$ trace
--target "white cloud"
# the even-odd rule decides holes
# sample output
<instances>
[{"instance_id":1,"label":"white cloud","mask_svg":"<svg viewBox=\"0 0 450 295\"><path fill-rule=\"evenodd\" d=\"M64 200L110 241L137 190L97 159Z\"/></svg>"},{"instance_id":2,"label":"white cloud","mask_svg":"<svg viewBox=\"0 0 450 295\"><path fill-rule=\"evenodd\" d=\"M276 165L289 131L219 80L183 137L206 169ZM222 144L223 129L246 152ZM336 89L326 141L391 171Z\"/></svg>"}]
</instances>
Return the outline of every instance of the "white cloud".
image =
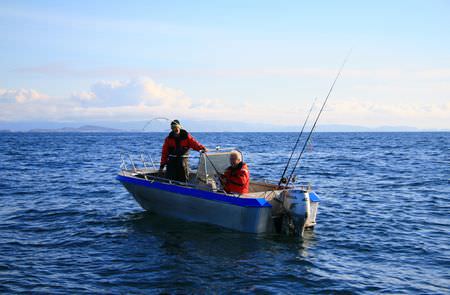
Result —
<instances>
[{"instance_id":1,"label":"white cloud","mask_svg":"<svg viewBox=\"0 0 450 295\"><path fill-rule=\"evenodd\" d=\"M49 98L49 96L38 92L38 91L31 89L0 89L0 101L6 102L10 102L14 101L21 104L32 101L44 100Z\"/></svg>"},{"instance_id":2,"label":"white cloud","mask_svg":"<svg viewBox=\"0 0 450 295\"><path fill-rule=\"evenodd\" d=\"M283 104L276 101L272 103L257 103L242 99L238 102L230 103L223 99L212 98L192 99L186 95L183 91L160 84L147 77L120 81L102 81L93 84L90 90L74 93L71 97L63 98L50 97L31 89L9 90L0 88L0 98L3 102L0 109L0 120L7 121L43 120L66 121L107 120L146 120L150 118L160 116L184 119L211 120L224 120L248 122L261 122L271 124L297 125L302 121L306 111L309 107L301 104L296 107L287 107ZM371 99L348 99L337 96L331 99L321 119L319 124L348 124L374 127L383 125L402 126L413 126L421 128L448 128L450 124L450 102L415 102L402 103L398 101L391 101Z\"/></svg>"},{"instance_id":3,"label":"white cloud","mask_svg":"<svg viewBox=\"0 0 450 295\"><path fill-rule=\"evenodd\" d=\"M92 101L96 99L96 94L92 92L88 91L83 91L81 92L76 92L72 94L71 98L74 100L78 100L83 102L87 102Z\"/></svg>"},{"instance_id":4,"label":"white cloud","mask_svg":"<svg viewBox=\"0 0 450 295\"><path fill-rule=\"evenodd\" d=\"M175 105L186 107L191 104L191 100L181 91L176 89L170 88L158 83L147 77L143 77L141 78L123 81L103 81L93 84L90 92L78 96L79 98L86 97L95 103L96 106L126 106L142 104L149 106L171 106Z\"/></svg>"},{"instance_id":5,"label":"white cloud","mask_svg":"<svg viewBox=\"0 0 450 295\"><path fill-rule=\"evenodd\" d=\"M405 126L405 125L422 128L448 128L450 125L450 101L445 103L412 103L404 104L392 102L388 103L381 102L371 102L355 99L347 99L345 100L333 101L328 105L324 114L324 123L351 124L375 127L388 125L397 126Z\"/></svg>"}]
</instances>

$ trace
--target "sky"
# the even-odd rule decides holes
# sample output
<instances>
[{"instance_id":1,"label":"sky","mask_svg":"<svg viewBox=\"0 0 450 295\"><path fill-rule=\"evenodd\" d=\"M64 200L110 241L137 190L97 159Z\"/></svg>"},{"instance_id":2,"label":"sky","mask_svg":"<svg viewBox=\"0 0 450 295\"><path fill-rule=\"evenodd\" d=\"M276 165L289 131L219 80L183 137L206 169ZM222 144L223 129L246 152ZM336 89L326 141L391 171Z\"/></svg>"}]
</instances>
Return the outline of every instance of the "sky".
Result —
<instances>
[{"instance_id":1,"label":"sky","mask_svg":"<svg viewBox=\"0 0 450 295\"><path fill-rule=\"evenodd\" d=\"M140 1L3 1L0 6L0 123L18 123L32 126L35 122L74 123L107 122L141 121L157 117L177 118L181 120L213 120L290 126L302 123L313 101L317 97L315 112L319 109L344 58L351 51L348 61L337 83L321 118L320 124L339 124L371 127L388 126L408 126L424 129L450 129L450 1Z\"/></svg>"}]
</instances>

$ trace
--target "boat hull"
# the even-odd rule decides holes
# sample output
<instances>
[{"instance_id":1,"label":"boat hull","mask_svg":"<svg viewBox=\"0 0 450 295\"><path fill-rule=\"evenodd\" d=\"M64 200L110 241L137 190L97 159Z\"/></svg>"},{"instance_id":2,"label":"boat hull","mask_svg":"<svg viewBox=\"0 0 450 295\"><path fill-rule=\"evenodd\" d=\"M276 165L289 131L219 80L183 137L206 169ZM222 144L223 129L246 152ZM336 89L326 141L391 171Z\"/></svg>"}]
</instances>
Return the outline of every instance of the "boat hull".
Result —
<instances>
[{"instance_id":1,"label":"boat hull","mask_svg":"<svg viewBox=\"0 0 450 295\"><path fill-rule=\"evenodd\" d=\"M128 176L119 175L117 178L133 196L143 209L162 215L181 219L189 221L208 223L239 231L253 233L273 232L273 224L271 214L272 206L263 199L250 199L240 198L202 190L157 182L153 182Z\"/></svg>"}]
</instances>

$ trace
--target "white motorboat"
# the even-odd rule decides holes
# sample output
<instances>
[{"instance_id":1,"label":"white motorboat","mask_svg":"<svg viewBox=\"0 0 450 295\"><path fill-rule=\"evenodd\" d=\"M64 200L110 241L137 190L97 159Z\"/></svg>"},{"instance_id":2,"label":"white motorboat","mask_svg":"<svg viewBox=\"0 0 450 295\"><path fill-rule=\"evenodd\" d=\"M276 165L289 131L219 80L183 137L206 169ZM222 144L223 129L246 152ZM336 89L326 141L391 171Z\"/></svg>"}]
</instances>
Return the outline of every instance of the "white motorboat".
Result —
<instances>
[{"instance_id":1,"label":"white motorboat","mask_svg":"<svg viewBox=\"0 0 450 295\"><path fill-rule=\"evenodd\" d=\"M319 198L309 185L293 185L286 187L264 181L250 181L249 193L243 194L230 194L223 191L217 174L223 173L229 165L230 150L217 150L206 154L200 154L197 170L191 171L188 182L178 182L167 179L159 175L159 171L141 156L141 168L128 156L132 167L128 168L127 162L123 156L121 170L116 177L132 195L142 208L154 213L190 221L208 223L243 232L258 233L285 233L293 235L301 235L304 229L315 227Z\"/></svg>"}]
</instances>

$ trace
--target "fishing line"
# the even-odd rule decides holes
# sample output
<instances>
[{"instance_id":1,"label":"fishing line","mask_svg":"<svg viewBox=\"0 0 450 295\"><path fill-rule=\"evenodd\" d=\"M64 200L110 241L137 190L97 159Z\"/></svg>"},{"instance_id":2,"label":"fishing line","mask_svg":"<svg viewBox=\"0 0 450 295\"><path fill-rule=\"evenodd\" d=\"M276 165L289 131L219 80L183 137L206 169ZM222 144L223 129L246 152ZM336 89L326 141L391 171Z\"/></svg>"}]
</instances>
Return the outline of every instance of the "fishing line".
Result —
<instances>
[{"instance_id":1,"label":"fishing line","mask_svg":"<svg viewBox=\"0 0 450 295\"><path fill-rule=\"evenodd\" d=\"M332 92L336 82L340 76L343 69L351 53L351 50L350 50L343 62L331 86L326 97L318 114L310 131L299 156L297 159L295 164L293 168L285 185L286 188L290 182L300 160L313 133L315 129L317 123L329 98L329 97Z\"/></svg>"}]
</instances>

